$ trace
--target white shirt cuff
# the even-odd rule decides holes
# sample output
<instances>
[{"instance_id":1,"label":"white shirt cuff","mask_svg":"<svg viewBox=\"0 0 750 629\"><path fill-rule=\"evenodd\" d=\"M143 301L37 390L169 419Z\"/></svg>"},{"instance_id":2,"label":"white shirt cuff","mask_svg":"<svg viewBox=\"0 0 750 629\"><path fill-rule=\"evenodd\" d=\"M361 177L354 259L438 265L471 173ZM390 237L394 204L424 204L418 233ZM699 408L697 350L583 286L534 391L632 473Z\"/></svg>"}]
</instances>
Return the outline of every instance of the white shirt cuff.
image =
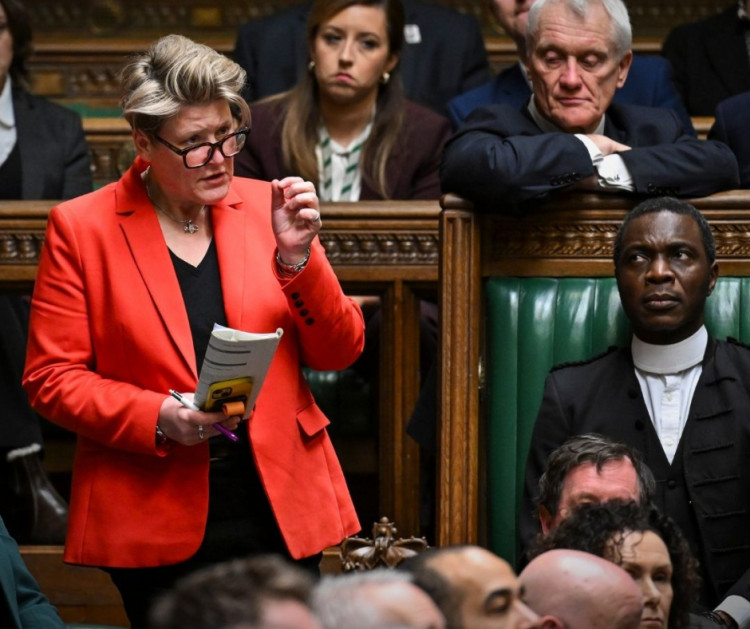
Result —
<instances>
[{"instance_id":1,"label":"white shirt cuff","mask_svg":"<svg viewBox=\"0 0 750 629\"><path fill-rule=\"evenodd\" d=\"M750 601L738 595L730 595L721 602L715 609L715 611L721 611L732 617L738 625L739 629L750 629Z\"/></svg>"}]
</instances>

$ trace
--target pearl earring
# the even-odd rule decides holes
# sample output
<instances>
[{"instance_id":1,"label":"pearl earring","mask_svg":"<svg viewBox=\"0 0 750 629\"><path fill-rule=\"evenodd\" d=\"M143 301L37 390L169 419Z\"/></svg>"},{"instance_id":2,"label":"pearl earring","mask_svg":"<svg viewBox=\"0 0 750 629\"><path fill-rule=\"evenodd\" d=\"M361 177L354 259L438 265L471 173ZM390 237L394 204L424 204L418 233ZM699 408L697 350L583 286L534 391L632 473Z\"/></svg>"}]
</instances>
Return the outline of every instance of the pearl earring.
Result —
<instances>
[{"instance_id":1,"label":"pearl earring","mask_svg":"<svg viewBox=\"0 0 750 629\"><path fill-rule=\"evenodd\" d=\"M390 79L390 73L388 72L384 72L381 78L381 82L383 85L387 85Z\"/></svg>"}]
</instances>

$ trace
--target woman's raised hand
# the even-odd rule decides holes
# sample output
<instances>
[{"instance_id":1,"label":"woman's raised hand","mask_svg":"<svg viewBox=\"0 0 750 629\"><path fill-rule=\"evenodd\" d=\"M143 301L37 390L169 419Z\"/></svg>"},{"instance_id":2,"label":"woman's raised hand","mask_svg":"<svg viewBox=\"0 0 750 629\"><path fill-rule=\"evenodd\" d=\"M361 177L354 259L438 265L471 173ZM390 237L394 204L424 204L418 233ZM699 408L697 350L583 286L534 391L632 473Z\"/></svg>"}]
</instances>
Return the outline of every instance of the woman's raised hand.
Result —
<instances>
[{"instance_id":1,"label":"woman's raised hand","mask_svg":"<svg viewBox=\"0 0 750 629\"><path fill-rule=\"evenodd\" d=\"M288 177L281 180L272 180L272 223L279 253L282 260L289 264L297 264L304 259L312 241L321 228L319 201L313 184L298 177Z\"/></svg>"}]
</instances>

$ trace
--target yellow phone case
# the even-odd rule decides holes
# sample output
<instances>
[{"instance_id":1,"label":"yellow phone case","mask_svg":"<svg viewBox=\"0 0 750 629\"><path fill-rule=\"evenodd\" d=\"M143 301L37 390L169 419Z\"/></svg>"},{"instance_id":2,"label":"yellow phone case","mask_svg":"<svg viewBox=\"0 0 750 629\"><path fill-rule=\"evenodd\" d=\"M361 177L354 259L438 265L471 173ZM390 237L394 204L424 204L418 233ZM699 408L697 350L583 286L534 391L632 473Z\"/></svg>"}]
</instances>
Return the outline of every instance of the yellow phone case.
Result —
<instances>
[{"instance_id":1,"label":"yellow phone case","mask_svg":"<svg viewBox=\"0 0 750 629\"><path fill-rule=\"evenodd\" d=\"M222 405L231 402L240 401L244 403L248 400L252 391L253 380L250 376L212 383L208 389L204 411L214 411L221 410Z\"/></svg>"}]
</instances>

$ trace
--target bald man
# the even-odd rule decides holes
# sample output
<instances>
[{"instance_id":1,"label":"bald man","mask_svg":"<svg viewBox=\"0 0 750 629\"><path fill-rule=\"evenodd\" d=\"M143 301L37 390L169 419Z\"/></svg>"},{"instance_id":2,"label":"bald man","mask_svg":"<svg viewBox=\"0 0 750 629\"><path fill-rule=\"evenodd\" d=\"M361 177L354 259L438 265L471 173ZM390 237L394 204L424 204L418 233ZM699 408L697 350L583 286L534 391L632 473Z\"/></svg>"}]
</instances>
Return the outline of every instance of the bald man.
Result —
<instances>
[{"instance_id":1,"label":"bald man","mask_svg":"<svg viewBox=\"0 0 750 629\"><path fill-rule=\"evenodd\" d=\"M640 589L632 577L617 565L588 553L571 550L551 550L533 559L518 577L525 592L525 600L529 607L540 615L540 629L571 629L585 627L589 629L639 629L642 610L642 595Z\"/></svg>"}]
</instances>

